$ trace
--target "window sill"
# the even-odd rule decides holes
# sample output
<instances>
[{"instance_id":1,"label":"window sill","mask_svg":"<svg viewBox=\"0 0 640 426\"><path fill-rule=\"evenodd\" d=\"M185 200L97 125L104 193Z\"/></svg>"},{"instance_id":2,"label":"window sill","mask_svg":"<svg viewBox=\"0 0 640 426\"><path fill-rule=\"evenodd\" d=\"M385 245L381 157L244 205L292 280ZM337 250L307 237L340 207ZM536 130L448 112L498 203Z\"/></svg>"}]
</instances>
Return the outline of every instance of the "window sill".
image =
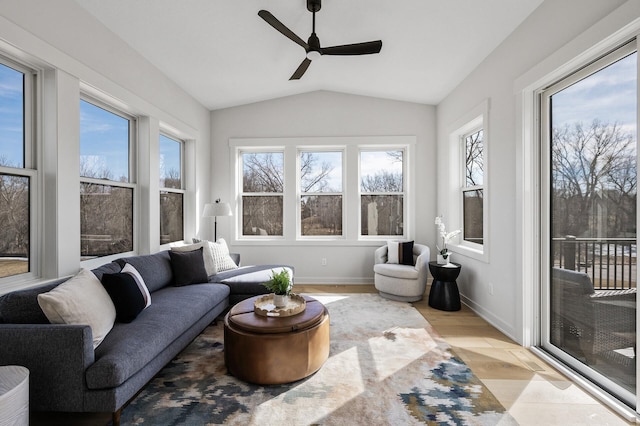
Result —
<instances>
[{"instance_id":1,"label":"window sill","mask_svg":"<svg viewBox=\"0 0 640 426\"><path fill-rule=\"evenodd\" d=\"M449 247L453 253L454 253L477 260L485 263L489 263L489 257L486 248L479 249L477 248L461 245L449 245Z\"/></svg>"},{"instance_id":2,"label":"window sill","mask_svg":"<svg viewBox=\"0 0 640 426\"><path fill-rule=\"evenodd\" d=\"M243 239L232 240L229 244L240 246L246 245L259 246L339 246L343 247L347 246L372 247L376 247L387 244L388 239L362 240L328 239L307 239L297 240L275 239Z\"/></svg>"}]
</instances>

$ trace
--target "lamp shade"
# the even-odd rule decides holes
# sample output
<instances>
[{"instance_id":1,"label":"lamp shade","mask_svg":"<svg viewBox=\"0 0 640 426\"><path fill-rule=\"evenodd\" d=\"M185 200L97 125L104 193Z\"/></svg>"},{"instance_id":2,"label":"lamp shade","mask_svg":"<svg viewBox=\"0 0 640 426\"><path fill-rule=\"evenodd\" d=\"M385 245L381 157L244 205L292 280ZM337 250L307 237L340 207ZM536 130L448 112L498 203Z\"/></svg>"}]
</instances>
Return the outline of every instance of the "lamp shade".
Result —
<instances>
[{"instance_id":1,"label":"lamp shade","mask_svg":"<svg viewBox=\"0 0 640 426\"><path fill-rule=\"evenodd\" d=\"M203 213L203 217L231 216L232 212L229 203L225 202L216 202L214 203L209 203L205 204Z\"/></svg>"}]
</instances>

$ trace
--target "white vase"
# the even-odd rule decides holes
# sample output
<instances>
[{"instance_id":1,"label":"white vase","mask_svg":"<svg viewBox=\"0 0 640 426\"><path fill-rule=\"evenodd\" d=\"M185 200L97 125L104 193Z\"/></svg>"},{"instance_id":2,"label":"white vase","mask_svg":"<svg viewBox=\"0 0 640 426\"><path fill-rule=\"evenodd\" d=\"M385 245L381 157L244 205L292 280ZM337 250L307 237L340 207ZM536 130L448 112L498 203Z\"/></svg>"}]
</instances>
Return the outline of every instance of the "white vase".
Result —
<instances>
[{"instance_id":1,"label":"white vase","mask_svg":"<svg viewBox=\"0 0 640 426\"><path fill-rule=\"evenodd\" d=\"M274 294L273 298L276 308L280 308L284 307L288 304L289 300L289 295L280 295Z\"/></svg>"},{"instance_id":2,"label":"white vase","mask_svg":"<svg viewBox=\"0 0 640 426\"><path fill-rule=\"evenodd\" d=\"M439 254L437 256L437 263L440 265L446 265L450 263L451 257L451 253L448 253L446 257L446 259L443 255Z\"/></svg>"}]
</instances>

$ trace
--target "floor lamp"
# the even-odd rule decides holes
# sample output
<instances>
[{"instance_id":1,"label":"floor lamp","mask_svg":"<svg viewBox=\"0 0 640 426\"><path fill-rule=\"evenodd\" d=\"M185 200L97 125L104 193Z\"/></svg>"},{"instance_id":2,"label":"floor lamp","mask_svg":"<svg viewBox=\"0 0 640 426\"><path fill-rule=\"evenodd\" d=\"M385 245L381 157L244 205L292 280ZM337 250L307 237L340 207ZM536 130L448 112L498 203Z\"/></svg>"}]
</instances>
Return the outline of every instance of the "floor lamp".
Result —
<instances>
[{"instance_id":1,"label":"floor lamp","mask_svg":"<svg viewBox=\"0 0 640 426\"><path fill-rule=\"evenodd\" d=\"M217 241L217 216L232 216L232 212L229 203L225 202L221 202L220 199L216 199L214 203L207 203L204 208L203 217L214 217L214 241Z\"/></svg>"}]
</instances>

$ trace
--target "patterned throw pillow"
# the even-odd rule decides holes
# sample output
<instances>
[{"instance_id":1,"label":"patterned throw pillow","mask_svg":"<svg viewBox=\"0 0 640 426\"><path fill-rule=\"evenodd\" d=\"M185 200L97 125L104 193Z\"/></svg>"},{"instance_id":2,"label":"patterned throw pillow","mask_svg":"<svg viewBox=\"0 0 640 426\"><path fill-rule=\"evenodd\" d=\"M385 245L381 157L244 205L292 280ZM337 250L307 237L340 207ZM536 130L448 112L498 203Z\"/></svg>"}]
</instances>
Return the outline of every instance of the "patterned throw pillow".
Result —
<instances>
[{"instance_id":1,"label":"patterned throw pillow","mask_svg":"<svg viewBox=\"0 0 640 426\"><path fill-rule=\"evenodd\" d=\"M388 259L387 263L410 265L413 266L413 249L414 241L403 242L395 241L388 241Z\"/></svg>"},{"instance_id":2,"label":"patterned throw pillow","mask_svg":"<svg viewBox=\"0 0 640 426\"><path fill-rule=\"evenodd\" d=\"M223 238L219 238L217 242L209 242L211 249L216 270L216 274L217 273L233 269L237 269L238 267L230 256L228 247L225 240Z\"/></svg>"},{"instance_id":3,"label":"patterned throw pillow","mask_svg":"<svg viewBox=\"0 0 640 426\"><path fill-rule=\"evenodd\" d=\"M128 323L132 321L145 309L151 304L151 297L144 281L136 269L131 264L126 264L120 273L104 274L102 278L102 283L112 300L116 310L116 321L121 322Z\"/></svg>"}]
</instances>

